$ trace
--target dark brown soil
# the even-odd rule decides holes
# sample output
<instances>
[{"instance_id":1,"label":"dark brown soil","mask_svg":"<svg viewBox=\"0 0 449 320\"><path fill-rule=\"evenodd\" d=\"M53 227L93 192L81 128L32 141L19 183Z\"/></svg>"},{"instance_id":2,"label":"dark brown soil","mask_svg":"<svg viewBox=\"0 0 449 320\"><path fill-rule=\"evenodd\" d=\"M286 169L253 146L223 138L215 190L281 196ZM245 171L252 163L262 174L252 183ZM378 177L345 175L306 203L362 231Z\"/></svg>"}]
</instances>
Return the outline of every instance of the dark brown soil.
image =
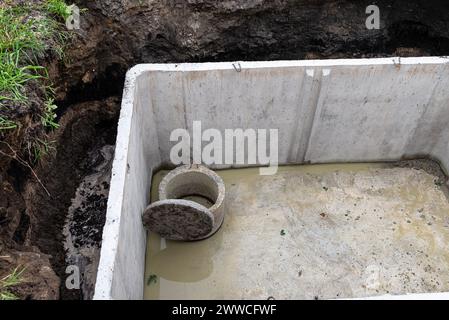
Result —
<instances>
[{"instance_id":1,"label":"dark brown soil","mask_svg":"<svg viewBox=\"0 0 449 320\"><path fill-rule=\"evenodd\" d=\"M87 102L74 106L64 114L60 122L61 128L54 136L58 146L53 159L49 159L47 163L41 165L37 170L43 184L51 195L49 196L40 183L32 179L27 183L24 194L27 212L30 217L30 240L39 247L42 252L53 255L51 261L57 275L65 280L65 263L64 238L62 232L68 210L76 190L84 177L90 173L95 164L94 151L107 144L115 144L116 125L118 117L118 98L110 98L106 100ZM78 208L82 212L86 212L90 215L96 215L91 221L94 226L98 226L98 231L92 234L90 228L84 229L87 238L92 235L91 241L100 243L104 216L106 199L98 199L86 208ZM61 288L62 297L73 298L81 298L80 292L66 291L64 282ZM83 223L83 215L79 213L76 217Z\"/></svg>"},{"instance_id":2,"label":"dark brown soil","mask_svg":"<svg viewBox=\"0 0 449 320\"><path fill-rule=\"evenodd\" d=\"M83 296L81 292L67 290L64 285L66 264L62 231L67 214L77 189L99 160L97 151L106 145L114 144L122 88L126 71L137 63L192 62L248 60L352 58L394 56L449 55L449 2L442 0L357 1L353 0L250 0L246 1L184 0L155 1L129 0L79 0L73 2L88 10L82 14L81 25L67 51L63 63L49 56L45 62L56 89L60 128L50 136L55 142L56 149L51 156L45 158L33 169L42 182L36 179L29 169L10 157L0 156L0 277L21 262L28 267L27 282L17 290L22 298L51 298L78 299ZM88 243L99 246L107 199L96 191L104 192L109 187L107 183L100 186L91 185L93 191L75 212L79 226L73 226L75 234L81 235L79 246ZM15 149L25 147L24 139L35 126L35 119L25 114L19 116L28 133L19 132L8 139L8 144ZM365 7L374 3L381 7L381 30L367 30L365 26ZM9 152L9 146L2 145L0 151ZM41 102L37 97L35 101L37 108Z\"/></svg>"}]
</instances>

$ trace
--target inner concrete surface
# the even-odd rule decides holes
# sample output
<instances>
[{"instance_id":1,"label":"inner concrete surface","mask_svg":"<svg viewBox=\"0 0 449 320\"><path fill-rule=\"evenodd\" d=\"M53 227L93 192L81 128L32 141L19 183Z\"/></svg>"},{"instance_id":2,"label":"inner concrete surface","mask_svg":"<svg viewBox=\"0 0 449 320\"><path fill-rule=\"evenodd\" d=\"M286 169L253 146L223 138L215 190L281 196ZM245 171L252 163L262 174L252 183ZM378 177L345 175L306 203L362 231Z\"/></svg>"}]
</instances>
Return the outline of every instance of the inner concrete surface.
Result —
<instances>
[{"instance_id":1,"label":"inner concrete surface","mask_svg":"<svg viewBox=\"0 0 449 320\"><path fill-rule=\"evenodd\" d=\"M225 129L279 129L279 165L394 161L406 158L427 157L438 160L447 172L449 165L449 111L446 104L449 99L449 59L445 57L424 57L420 58L401 58L207 63L179 64L157 64L139 65L128 71L123 95L101 251L95 289L94 299L141 299L144 288L145 251L147 235L142 223L142 213L150 202L150 189L154 172L162 168L173 168L170 158L170 150L179 141L170 141L170 136L174 129L186 129L192 137L192 121L201 121L202 131L213 127L223 134ZM211 169L226 169L249 166L243 165L212 166Z\"/></svg>"},{"instance_id":2,"label":"inner concrete surface","mask_svg":"<svg viewBox=\"0 0 449 320\"><path fill-rule=\"evenodd\" d=\"M429 161L414 161L391 164L383 163L284 166L274 176L260 176L257 168L226 170L217 171L226 184L226 215L222 228L207 240L195 242L179 242L166 240L153 233L149 233L147 249L144 298L150 299L304 299L356 298L388 294L392 295L449 291L449 205L446 187L442 185L443 175L436 163ZM157 199L158 184L167 171L159 171L153 178L152 199Z\"/></svg>"}]
</instances>

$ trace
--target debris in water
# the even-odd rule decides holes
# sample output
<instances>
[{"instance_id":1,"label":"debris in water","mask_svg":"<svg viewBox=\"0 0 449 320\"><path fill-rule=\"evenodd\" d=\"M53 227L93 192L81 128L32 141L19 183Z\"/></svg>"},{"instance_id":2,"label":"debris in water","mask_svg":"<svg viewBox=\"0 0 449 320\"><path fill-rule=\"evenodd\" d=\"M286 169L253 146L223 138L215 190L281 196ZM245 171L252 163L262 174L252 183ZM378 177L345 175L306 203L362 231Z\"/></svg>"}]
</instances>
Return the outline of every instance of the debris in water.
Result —
<instances>
[{"instance_id":1,"label":"debris in water","mask_svg":"<svg viewBox=\"0 0 449 320\"><path fill-rule=\"evenodd\" d=\"M148 278L147 282L147 286L149 286L153 283L157 283L157 277L158 279L157 275L153 274L151 274Z\"/></svg>"}]
</instances>

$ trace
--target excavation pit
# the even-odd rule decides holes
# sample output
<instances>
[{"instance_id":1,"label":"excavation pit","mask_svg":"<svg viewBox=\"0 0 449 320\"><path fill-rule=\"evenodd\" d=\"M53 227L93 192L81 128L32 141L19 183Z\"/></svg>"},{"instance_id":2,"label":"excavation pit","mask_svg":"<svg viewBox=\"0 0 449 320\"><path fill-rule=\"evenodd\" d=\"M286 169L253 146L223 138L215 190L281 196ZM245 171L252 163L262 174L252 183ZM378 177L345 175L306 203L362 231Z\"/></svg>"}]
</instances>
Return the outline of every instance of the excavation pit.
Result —
<instances>
[{"instance_id":1,"label":"excavation pit","mask_svg":"<svg viewBox=\"0 0 449 320\"><path fill-rule=\"evenodd\" d=\"M170 151L176 142L170 141L170 133L180 128L192 133L192 122L200 120L204 130L214 128L221 132L227 129L279 129L279 165L371 163L385 163L406 159L426 158L435 160L446 174L449 167L449 113L446 105L449 100L449 59L442 57L404 58L184 64L139 65L128 72L122 104L106 219L94 299L142 299L148 283L154 284L154 280L176 281L177 276L150 271L144 278L146 246L173 247L170 241L164 242L146 234L141 217L147 205L155 200L150 198L151 178L162 168L173 168L170 158ZM352 298L393 294L417 293L429 298L448 297L446 259L445 201L439 189L447 183L445 179L435 182L427 175L417 176L411 168L402 173L409 179L403 179L394 172L360 174L355 187L344 183L320 186L322 194L301 192L301 180L296 173L284 191L276 189L280 180L288 181L281 168L278 174L267 177L264 184L250 184L237 192L230 183L228 196L247 195L246 209L231 207L227 209L223 227L210 238L196 243L200 247L223 238L216 252L226 256L229 242L240 252L234 257L245 257L245 263L236 260L230 285L220 289L227 298L234 289L233 297L266 298L270 295L279 298L313 298L312 293L320 298ZM375 207L383 213L358 214L349 226L357 226L351 239L344 238L345 214L341 209L360 204L356 201L359 196L373 207L378 191L388 187L394 195L394 182L389 175L398 177L398 189L407 190L397 194L397 201L379 196L388 205ZM306 261L336 267L340 278L325 271L301 270L301 261L293 258L295 252ZM334 193L335 198L344 194L346 188L356 198L341 202L330 202L319 208L321 196ZM296 235L305 243L315 241L314 250L302 252L294 247ZM249 199L258 187L260 197L277 197L290 206L278 208L268 203L279 204L278 200ZM157 295L144 295L151 298L178 297L173 291L163 286ZM223 165L210 166L214 170L241 169L248 165ZM406 282L408 272L409 267L424 283ZM261 267L238 288L235 279L243 279L260 263ZM299 280L292 278L294 262L296 271L305 282L301 289L295 287ZM186 281L180 277L179 282L193 282L205 279L201 271L199 275L193 275ZM378 227L393 221L401 225L394 231ZM395 279L391 261L396 261L403 273ZM186 290L185 298L201 298L207 288L188 295ZM426 195L438 198L439 209L435 211ZM262 270L272 276L274 271L279 276L274 281L261 277ZM260 234L270 231L272 242L260 241ZM428 277L421 273L421 262L430 265ZM379 279L380 288L370 281L375 278L391 280L393 286ZM229 229L228 223L237 220L242 229ZM335 286L326 286L323 277L334 280ZM259 217L249 216L245 226L245 214L257 211ZM306 211L300 202L308 203L314 211ZM393 239L393 232L403 232L399 240ZM390 265L387 272L375 260ZM376 187L372 190L365 185L371 179ZM146 264L160 263L149 256ZM347 261L354 252L354 267ZM409 205L416 201L418 213ZM261 257L261 245L268 253ZM175 258L166 250L167 260ZM407 254L406 245L415 250ZM179 253L183 243L173 251ZM397 246L398 250L392 250L389 244ZM371 261L378 253L382 257ZM220 269L218 261L212 267ZM380 277L368 277L371 272ZM391 254L405 254L393 258ZM372 246L374 254L367 247ZM277 286L277 294L272 293Z\"/></svg>"}]
</instances>

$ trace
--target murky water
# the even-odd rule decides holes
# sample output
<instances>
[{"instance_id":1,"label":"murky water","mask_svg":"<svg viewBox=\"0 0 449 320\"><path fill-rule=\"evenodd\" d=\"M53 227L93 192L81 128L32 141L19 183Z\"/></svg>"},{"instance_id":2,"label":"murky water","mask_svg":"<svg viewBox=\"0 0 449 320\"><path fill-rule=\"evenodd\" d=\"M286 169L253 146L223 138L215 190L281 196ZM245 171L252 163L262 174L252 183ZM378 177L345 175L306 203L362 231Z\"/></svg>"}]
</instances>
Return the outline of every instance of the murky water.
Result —
<instances>
[{"instance_id":1,"label":"murky water","mask_svg":"<svg viewBox=\"0 0 449 320\"><path fill-rule=\"evenodd\" d=\"M246 298L265 299L269 297L282 298L316 298L356 297L386 293L427 292L449 290L449 204L442 190L434 184L434 177L421 170L405 168L394 168L386 164L340 164L336 165L312 165L280 167L275 176L260 176L257 168L216 171L225 181L227 195L225 220L221 229L211 238L196 242L167 241L150 232L148 238L144 298L149 299L213 299ZM151 199L157 201L157 188L166 171L159 171L153 178Z\"/></svg>"}]
</instances>

